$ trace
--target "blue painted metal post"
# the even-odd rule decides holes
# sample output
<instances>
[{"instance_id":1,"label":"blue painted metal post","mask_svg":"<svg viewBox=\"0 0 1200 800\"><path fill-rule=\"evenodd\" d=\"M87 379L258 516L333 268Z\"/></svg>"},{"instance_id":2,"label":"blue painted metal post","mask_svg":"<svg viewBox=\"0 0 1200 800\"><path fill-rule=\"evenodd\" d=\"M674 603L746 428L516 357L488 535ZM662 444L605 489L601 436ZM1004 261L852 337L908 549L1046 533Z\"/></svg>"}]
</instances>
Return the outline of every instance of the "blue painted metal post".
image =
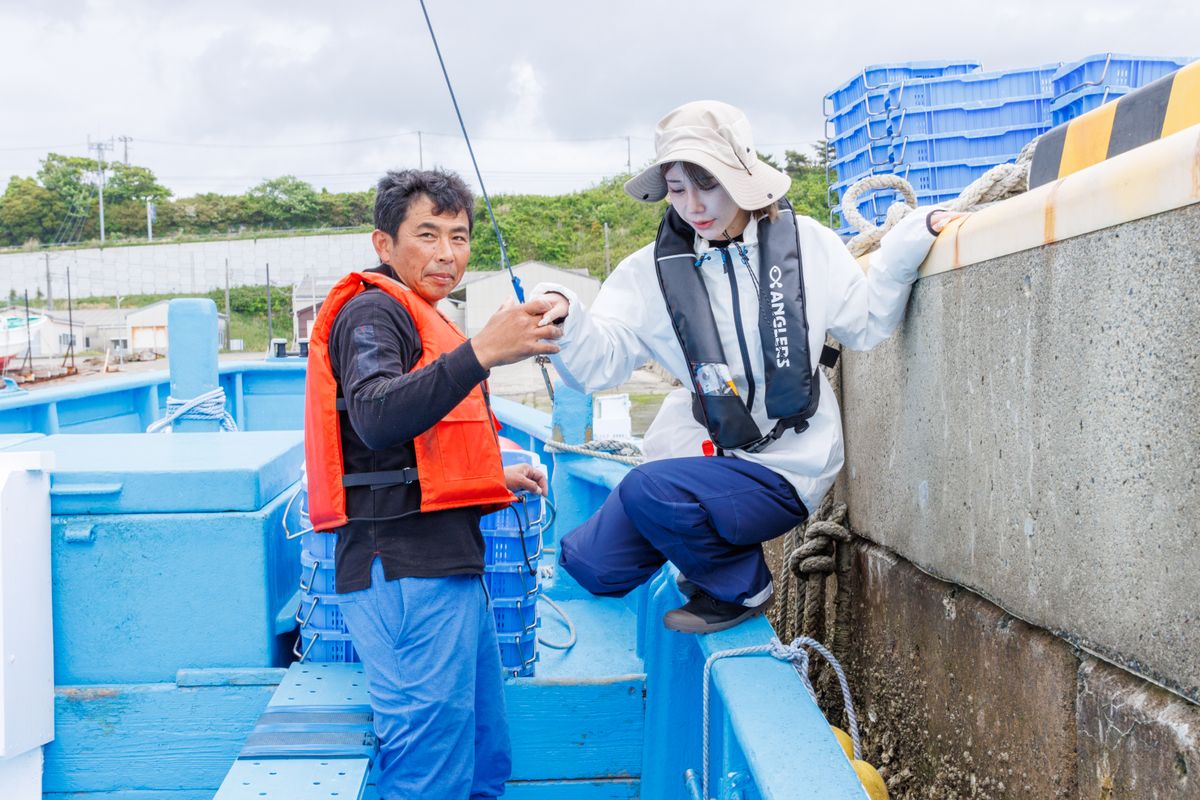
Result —
<instances>
[{"instance_id":1,"label":"blue painted metal post","mask_svg":"<svg viewBox=\"0 0 1200 800\"><path fill-rule=\"evenodd\" d=\"M545 542L544 546L558 548L558 539L587 519L597 506L592 497L593 493L583 481L571 475L569 470L556 467L551 475L551 488L556 507L554 530L555 542ZM577 392L557 380L551 417L551 439L569 444L580 444L591 439L593 411L592 395ZM558 600L588 595L565 571L559 570L555 583L555 596ZM564 453L553 456L559 465L588 457Z\"/></svg>"},{"instance_id":2,"label":"blue painted metal post","mask_svg":"<svg viewBox=\"0 0 1200 800\"><path fill-rule=\"evenodd\" d=\"M211 299L188 298L171 300L168 309L168 322L170 381L170 396L180 400L186 400L216 389L218 385L218 317L215 303ZM220 430L220 420L183 419L174 423L173 430L177 432L216 432Z\"/></svg>"},{"instance_id":3,"label":"blue painted metal post","mask_svg":"<svg viewBox=\"0 0 1200 800\"><path fill-rule=\"evenodd\" d=\"M571 444L581 444L591 439L593 412L593 396L573 390L560 382L555 382L555 395L551 418L553 440ZM555 469L552 481L553 495L557 504L557 515L555 523L556 534L560 537L586 520L595 509L590 494L577 478L572 477L567 470ZM563 453L555 457L565 462L587 457Z\"/></svg>"}]
</instances>

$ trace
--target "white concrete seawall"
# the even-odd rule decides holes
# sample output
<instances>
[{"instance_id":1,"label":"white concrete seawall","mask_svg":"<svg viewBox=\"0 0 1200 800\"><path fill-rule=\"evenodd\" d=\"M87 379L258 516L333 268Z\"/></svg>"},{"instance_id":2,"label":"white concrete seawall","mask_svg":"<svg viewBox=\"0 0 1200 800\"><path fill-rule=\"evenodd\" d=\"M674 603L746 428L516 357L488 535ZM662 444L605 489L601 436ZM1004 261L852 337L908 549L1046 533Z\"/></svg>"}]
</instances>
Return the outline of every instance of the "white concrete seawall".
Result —
<instances>
[{"instance_id":1,"label":"white concrete seawall","mask_svg":"<svg viewBox=\"0 0 1200 800\"><path fill-rule=\"evenodd\" d=\"M297 284L306 275L337 276L353 269L373 266L377 262L367 232L187 243L169 243L69 250L0 253L0 292L6 295L14 289L19 297L27 288L32 299L39 288L45 294L48 266L54 300L64 302L67 296L66 273L70 268L73 297L125 294L201 293L225 287L225 270L228 263L231 285L265 284L266 266L269 262L273 285Z\"/></svg>"}]
</instances>

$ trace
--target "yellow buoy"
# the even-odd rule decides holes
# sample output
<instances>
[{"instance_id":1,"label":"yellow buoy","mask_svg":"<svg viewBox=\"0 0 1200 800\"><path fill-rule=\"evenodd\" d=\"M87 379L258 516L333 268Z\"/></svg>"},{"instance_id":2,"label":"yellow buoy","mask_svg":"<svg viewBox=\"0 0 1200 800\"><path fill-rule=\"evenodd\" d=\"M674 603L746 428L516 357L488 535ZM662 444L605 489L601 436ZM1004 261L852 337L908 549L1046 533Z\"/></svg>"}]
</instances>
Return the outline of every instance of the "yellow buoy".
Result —
<instances>
[{"instance_id":1,"label":"yellow buoy","mask_svg":"<svg viewBox=\"0 0 1200 800\"><path fill-rule=\"evenodd\" d=\"M849 760L854 760L853 744L852 740L848 733L836 726L830 725L831 729Z\"/></svg>"},{"instance_id":2,"label":"yellow buoy","mask_svg":"<svg viewBox=\"0 0 1200 800\"><path fill-rule=\"evenodd\" d=\"M851 763L868 795L871 800L888 800L888 792L883 778L873 766L864 760L852 760Z\"/></svg>"}]
</instances>

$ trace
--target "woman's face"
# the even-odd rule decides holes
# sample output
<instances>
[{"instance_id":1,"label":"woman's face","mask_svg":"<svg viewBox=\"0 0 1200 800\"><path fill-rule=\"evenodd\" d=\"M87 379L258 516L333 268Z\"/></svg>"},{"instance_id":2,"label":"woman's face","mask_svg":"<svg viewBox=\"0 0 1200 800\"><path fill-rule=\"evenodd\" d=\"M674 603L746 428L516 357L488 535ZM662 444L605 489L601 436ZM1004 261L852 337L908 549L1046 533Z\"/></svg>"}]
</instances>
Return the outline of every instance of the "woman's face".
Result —
<instances>
[{"instance_id":1,"label":"woman's face","mask_svg":"<svg viewBox=\"0 0 1200 800\"><path fill-rule=\"evenodd\" d=\"M703 188L691 179L680 163L675 163L664 175L667 187L669 201L680 217L690 224L703 239L718 240L736 236L742 233L749 221L750 214L736 205L728 192L715 180L710 188Z\"/></svg>"}]
</instances>

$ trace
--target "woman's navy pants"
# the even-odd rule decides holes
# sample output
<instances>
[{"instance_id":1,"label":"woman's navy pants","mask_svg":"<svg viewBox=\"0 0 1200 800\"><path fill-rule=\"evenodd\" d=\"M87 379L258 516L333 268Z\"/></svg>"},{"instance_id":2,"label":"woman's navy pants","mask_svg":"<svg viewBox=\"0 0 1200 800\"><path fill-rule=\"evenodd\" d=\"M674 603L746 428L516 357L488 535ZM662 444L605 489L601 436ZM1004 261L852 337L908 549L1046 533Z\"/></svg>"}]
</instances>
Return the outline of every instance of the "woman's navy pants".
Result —
<instances>
[{"instance_id":1,"label":"woman's navy pants","mask_svg":"<svg viewBox=\"0 0 1200 800\"><path fill-rule=\"evenodd\" d=\"M765 467L731 457L689 457L646 462L631 471L592 517L561 540L559 564L592 594L622 596L646 581L669 559L691 581L717 599L753 606L764 602L772 592L771 576L762 553L761 543L781 535L807 518L807 511L789 482Z\"/></svg>"}]
</instances>

